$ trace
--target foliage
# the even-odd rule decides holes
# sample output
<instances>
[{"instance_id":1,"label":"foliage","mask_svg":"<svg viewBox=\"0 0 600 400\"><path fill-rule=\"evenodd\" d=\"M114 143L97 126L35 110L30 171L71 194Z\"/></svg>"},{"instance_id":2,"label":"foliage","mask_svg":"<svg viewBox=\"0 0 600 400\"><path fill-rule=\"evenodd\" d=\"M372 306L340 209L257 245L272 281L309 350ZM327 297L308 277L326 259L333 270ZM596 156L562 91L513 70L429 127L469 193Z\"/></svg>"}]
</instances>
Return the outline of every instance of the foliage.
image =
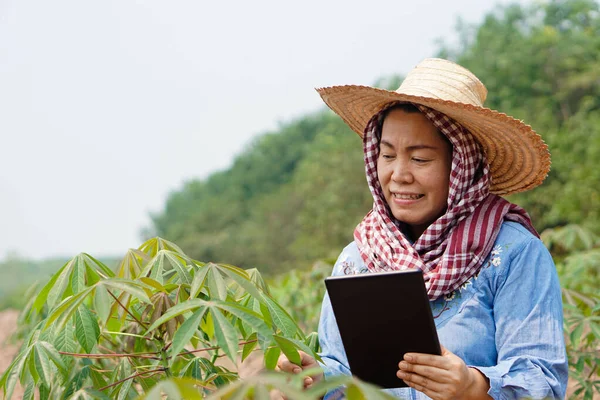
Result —
<instances>
[{"instance_id":1,"label":"foliage","mask_svg":"<svg viewBox=\"0 0 600 400\"><path fill-rule=\"evenodd\" d=\"M298 323L303 330L309 332L317 330L318 326L321 305L325 291L324 279L330 275L333 268L334 260L329 259L316 262L311 269L305 271L299 270L295 270L279 275L271 281L270 288L273 296L283 308L287 310L290 314Z\"/></svg>"},{"instance_id":2,"label":"foliage","mask_svg":"<svg viewBox=\"0 0 600 400\"><path fill-rule=\"evenodd\" d=\"M575 389L573 394L579 398L592 399L594 395L600 394L600 297L598 291L600 287L600 239L591 232L576 225L569 225L564 227L548 230L541 235L547 247L552 251L563 289L564 309L564 321L565 337L570 369L570 379L576 382Z\"/></svg>"},{"instance_id":3,"label":"foliage","mask_svg":"<svg viewBox=\"0 0 600 400\"><path fill-rule=\"evenodd\" d=\"M266 370L273 370L281 352L291 360L299 360L299 349L318 359L316 334L307 335L271 294L258 270L244 270L228 264L205 263L191 259L177 245L156 237L127 252L115 272L90 255L83 253L65 263L31 299L23 311L20 322L28 331L19 353L1 377L0 382L5 398L11 398L17 380L25 389L24 399L33 399L37 390L41 399L105 399L160 398L164 395L188 398L241 398L268 399L269 391L275 388L297 399L315 399L339 385L346 385L350 399L390 397L351 377L319 382L306 392L301 390L301 378L274 373L238 380L237 365L255 350L262 353ZM318 266L313 270L312 278L322 279L324 267Z\"/></svg>"}]
</instances>

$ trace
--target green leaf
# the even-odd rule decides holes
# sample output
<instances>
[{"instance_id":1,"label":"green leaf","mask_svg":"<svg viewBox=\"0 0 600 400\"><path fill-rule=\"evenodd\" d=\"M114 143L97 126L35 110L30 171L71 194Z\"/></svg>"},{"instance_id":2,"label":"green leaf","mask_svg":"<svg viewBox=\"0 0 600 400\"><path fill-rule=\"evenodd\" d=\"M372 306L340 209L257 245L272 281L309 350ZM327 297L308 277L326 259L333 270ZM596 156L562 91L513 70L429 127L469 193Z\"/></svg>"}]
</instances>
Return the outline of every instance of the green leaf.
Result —
<instances>
[{"instance_id":1,"label":"green leaf","mask_svg":"<svg viewBox=\"0 0 600 400\"><path fill-rule=\"evenodd\" d=\"M177 304L169 309L149 327L144 335L145 336L150 332L169 320L189 311L192 311L199 307L203 306L207 306L210 304L204 300L200 299L191 299L185 302Z\"/></svg>"},{"instance_id":2,"label":"green leaf","mask_svg":"<svg viewBox=\"0 0 600 400\"><path fill-rule=\"evenodd\" d=\"M272 370L276 367L278 359L281 353L281 349L277 347L271 347L266 350L264 359L265 361L265 367L270 370Z\"/></svg>"},{"instance_id":3,"label":"green leaf","mask_svg":"<svg viewBox=\"0 0 600 400\"><path fill-rule=\"evenodd\" d=\"M79 293L71 296L67 298L52 311L45 321L43 329L44 330L48 329L51 325L56 330L61 330L67 322L72 316L75 311L93 289L95 287L89 287Z\"/></svg>"},{"instance_id":4,"label":"green leaf","mask_svg":"<svg viewBox=\"0 0 600 400\"><path fill-rule=\"evenodd\" d=\"M54 341L55 348L59 351L71 353L76 353L78 346L75 337L75 328L73 322L69 321L55 336ZM61 357L65 365L73 361L72 357L65 355Z\"/></svg>"},{"instance_id":5,"label":"green leaf","mask_svg":"<svg viewBox=\"0 0 600 400\"><path fill-rule=\"evenodd\" d=\"M166 293L168 293L167 292L164 286L157 281L153 279L147 277L143 277L139 279L146 284L153 287L161 292Z\"/></svg>"},{"instance_id":6,"label":"green leaf","mask_svg":"<svg viewBox=\"0 0 600 400\"><path fill-rule=\"evenodd\" d=\"M169 350L169 353L171 357L170 362L170 366L176 360L179 353L189 342L196 332L199 324L207 310L207 307L201 306L188 318L184 322L178 329L173 337L172 344Z\"/></svg>"},{"instance_id":7,"label":"green leaf","mask_svg":"<svg viewBox=\"0 0 600 400\"><path fill-rule=\"evenodd\" d=\"M257 345L258 344L257 335L255 331L254 333L249 336L245 341L249 343L244 344L242 352L242 361L243 361L251 354L253 350Z\"/></svg>"},{"instance_id":8,"label":"green leaf","mask_svg":"<svg viewBox=\"0 0 600 400\"><path fill-rule=\"evenodd\" d=\"M32 351L35 369L39 377L44 384L51 386L53 376L55 372L52 367L51 363L46 353L39 348L37 343L35 343L33 353Z\"/></svg>"},{"instance_id":9,"label":"green leaf","mask_svg":"<svg viewBox=\"0 0 600 400\"><path fill-rule=\"evenodd\" d=\"M35 390L35 383L31 380L25 387L24 393L21 399L22 400L34 400Z\"/></svg>"},{"instance_id":10,"label":"green leaf","mask_svg":"<svg viewBox=\"0 0 600 400\"><path fill-rule=\"evenodd\" d=\"M570 335L571 340L573 344L573 346L577 347L579 345L584 327L584 326L583 322L579 322L576 326L572 331Z\"/></svg>"},{"instance_id":11,"label":"green leaf","mask_svg":"<svg viewBox=\"0 0 600 400\"><path fill-rule=\"evenodd\" d=\"M180 256L178 254L171 251L165 251L165 255L169 260L171 265L176 272L179 277L181 283L190 284L192 283L192 277L189 271L187 270L185 260Z\"/></svg>"},{"instance_id":12,"label":"green leaf","mask_svg":"<svg viewBox=\"0 0 600 400\"><path fill-rule=\"evenodd\" d=\"M95 287L94 302L94 308L97 314L99 319L104 326L110 315L110 306L112 299L109 295L107 290L104 285L98 285Z\"/></svg>"},{"instance_id":13,"label":"green leaf","mask_svg":"<svg viewBox=\"0 0 600 400\"><path fill-rule=\"evenodd\" d=\"M206 280L206 285L208 288L210 295L212 299L221 300L226 300L227 296L227 287L217 265L212 263L207 263L203 268L209 269Z\"/></svg>"},{"instance_id":14,"label":"green leaf","mask_svg":"<svg viewBox=\"0 0 600 400\"><path fill-rule=\"evenodd\" d=\"M211 269L202 267L196 271L195 275L192 282L191 287L190 298L196 298L204 286L207 275L210 270Z\"/></svg>"},{"instance_id":15,"label":"green leaf","mask_svg":"<svg viewBox=\"0 0 600 400\"><path fill-rule=\"evenodd\" d=\"M122 291L128 293L134 297L147 304L151 304L150 300L144 291L142 285L132 280L121 278L112 278L112 279L99 282L98 285L103 285L107 287L107 289L114 289Z\"/></svg>"},{"instance_id":16,"label":"green leaf","mask_svg":"<svg viewBox=\"0 0 600 400\"><path fill-rule=\"evenodd\" d=\"M283 332L284 336L288 337L292 337L297 333L295 332L300 332L300 329L291 317L281 306L268 296L264 295L263 298L265 301L274 324Z\"/></svg>"},{"instance_id":17,"label":"green leaf","mask_svg":"<svg viewBox=\"0 0 600 400\"><path fill-rule=\"evenodd\" d=\"M78 293L85 288L85 280L86 266L83 257L78 256L73 259L73 264L71 278L71 287L74 294Z\"/></svg>"},{"instance_id":18,"label":"green leaf","mask_svg":"<svg viewBox=\"0 0 600 400\"><path fill-rule=\"evenodd\" d=\"M32 307L34 309L38 312L40 312L44 304L47 302L50 291L54 288L58 279L70 263L67 262L54 274L50 280L42 289L36 298Z\"/></svg>"},{"instance_id":19,"label":"green leaf","mask_svg":"<svg viewBox=\"0 0 600 400\"><path fill-rule=\"evenodd\" d=\"M302 361L300 356L298 352L297 345L293 342L286 338L274 334L274 338L277 344L288 359L294 364L301 366Z\"/></svg>"},{"instance_id":20,"label":"green leaf","mask_svg":"<svg viewBox=\"0 0 600 400\"><path fill-rule=\"evenodd\" d=\"M87 308L85 305L81 305L75 312L75 331L77 340L87 353L91 353L93 348L97 343L100 335L100 331L97 320Z\"/></svg>"},{"instance_id":21,"label":"green leaf","mask_svg":"<svg viewBox=\"0 0 600 400\"><path fill-rule=\"evenodd\" d=\"M118 395L116 400L125 400L129 398L130 396L130 392L132 387L133 381L133 379L128 379L120 385Z\"/></svg>"},{"instance_id":22,"label":"green leaf","mask_svg":"<svg viewBox=\"0 0 600 400\"><path fill-rule=\"evenodd\" d=\"M223 302L215 300L216 301L210 302L223 310L237 317L253 329L253 330L259 334L270 338L272 334L269 328L261 316L261 315L247 308L235 303L229 302Z\"/></svg>"},{"instance_id":23,"label":"green leaf","mask_svg":"<svg viewBox=\"0 0 600 400\"><path fill-rule=\"evenodd\" d=\"M67 376L69 372L66 368L62 358L56 348L50 343L44 341L40 341L35 344L37 350L44 353L47 357L57 368L60 373L65 377Z\"/></svg>"},{"instance_id":24,"label":"green leaf","mask_svg":"<svg viewBox=\"0 0 600 400\"><path fill-rule=\"evenodd\" d=\"M237 332L233 326L222 313L219 309L211 308L211 314L213 318L216 339L218 344L230 360L231 360L235 363L237 359L238 339Z\"/></svg>"},{"instance_id":25,"label":"green leaf","mask_svg":"<svg viewBox=\"0 0 600 400\"><path fill-rule=\"evenodd\" d=\"M81 389L90 374L90 366L85 366L71 378L66 385L66 390L61 398L67 399L73 395L73 393Z\"/></svg>"}]
</instances>

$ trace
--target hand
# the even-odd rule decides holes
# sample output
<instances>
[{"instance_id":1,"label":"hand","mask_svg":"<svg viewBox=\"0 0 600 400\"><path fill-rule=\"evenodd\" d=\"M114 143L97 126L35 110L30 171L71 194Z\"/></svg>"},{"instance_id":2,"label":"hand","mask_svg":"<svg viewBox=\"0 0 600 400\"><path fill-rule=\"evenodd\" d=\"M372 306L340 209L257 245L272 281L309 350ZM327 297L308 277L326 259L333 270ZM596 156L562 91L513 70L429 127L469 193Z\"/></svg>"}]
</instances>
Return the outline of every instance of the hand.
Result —
<instances>
[{"instance_id":1,"label":"hand","mask_svg":"<svg viewBox=\"0 0 600 400\"><path fill-rule=\"evenodd\" d=\"M301 365L297 365L293 363L282 353L279 358L277 362L277 369L286 372L296 374L300 373L304 370L319 367L319 365L315 359L309 355L302 351L298 351L301 359ZM311 387L313 383L319 381L324 377L322 372L317 375L306 377L304 380L304 389Z\"/></svg>"},{"instance_id":2,"label":"hand","mask_svg":"<svg viewBox=\"0 0 600 400\"><path fill-rule=\"evenodd\" d=\"M489 388L489 383L486 377L476 369L467 367L463 360L443 347L441 356L417 353L405 353L404 360L399 363L398 377L411 387L436 400L467 399L489 399L487 392Z\"/></svg>"}]
</instances>

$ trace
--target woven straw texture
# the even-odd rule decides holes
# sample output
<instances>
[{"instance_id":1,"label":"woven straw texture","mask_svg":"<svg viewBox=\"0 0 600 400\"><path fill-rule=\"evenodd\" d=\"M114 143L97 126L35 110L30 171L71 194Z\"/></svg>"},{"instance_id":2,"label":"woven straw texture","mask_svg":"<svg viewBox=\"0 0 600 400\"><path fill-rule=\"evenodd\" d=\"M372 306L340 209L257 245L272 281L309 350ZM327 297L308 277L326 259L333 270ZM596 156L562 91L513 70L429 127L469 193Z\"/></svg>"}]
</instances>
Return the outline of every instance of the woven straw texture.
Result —
<instances>
[{"instance_id":1,"label":"woven straw texture","mask_svg":"<svg viewBox=\"0 0 600 400\"><path fill-rule=\"evenodd\" d=\"M487 91L481 82L469 71L449 61L438 59L426 59L410 72L399 89L395 92L364 86L350 85L321 88L316 89L326 104L336 113L356 132L361 136L370 118L391 102L408 102L423 105L445 114L465 127L472 133L482 146L489 164L492 178L490 192L500 195L506 195L531 189L541 184L549 172L550 166L550 156L547 146L542 139L530 126L503 113L483 107Z\"/></svg>"}]
</instances>

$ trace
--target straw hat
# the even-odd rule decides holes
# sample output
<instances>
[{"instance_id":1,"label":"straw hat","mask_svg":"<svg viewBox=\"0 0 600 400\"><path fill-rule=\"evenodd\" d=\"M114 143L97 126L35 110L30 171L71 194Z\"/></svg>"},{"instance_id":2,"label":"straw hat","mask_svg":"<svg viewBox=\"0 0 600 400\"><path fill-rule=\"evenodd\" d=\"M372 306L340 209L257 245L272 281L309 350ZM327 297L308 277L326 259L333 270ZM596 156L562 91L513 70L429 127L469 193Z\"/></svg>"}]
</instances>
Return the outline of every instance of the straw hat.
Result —
<instances>
[{"instance_id":1,"label":"straw hat","mask_svg":"<svg viewBox=\"0 0 600 400\"><path fill-rule=\"evenodd\" d=\"M483 148L490 166L492 180L490 191L495 194L506 195L531 189L541 184L549 172L550 166L550 157L547 146L538 134L528 125L507 115L483 106L488 91L478 78L468 70L448 60L431 58L423 61L411 71L396 92L369 87L352 85L327 87L317 89L325 103L362 137L366 125L371 117L391 102L409 102L423 105L443 113L457 121L471 132L479 142Z\"/></svg>"}]
</instances>

